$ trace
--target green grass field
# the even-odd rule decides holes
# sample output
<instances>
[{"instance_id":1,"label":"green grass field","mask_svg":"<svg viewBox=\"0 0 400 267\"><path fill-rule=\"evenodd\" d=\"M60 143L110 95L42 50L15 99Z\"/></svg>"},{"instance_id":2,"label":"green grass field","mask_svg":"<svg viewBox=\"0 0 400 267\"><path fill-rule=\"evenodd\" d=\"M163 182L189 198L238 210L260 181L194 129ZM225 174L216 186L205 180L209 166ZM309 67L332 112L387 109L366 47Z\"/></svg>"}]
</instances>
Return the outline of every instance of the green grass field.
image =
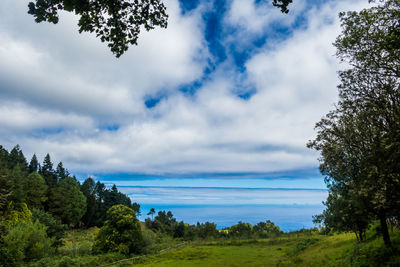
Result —
<instances>
[{"instance_id":1,"label":"green grass field","mask_svg":"<svg viewBox=\"0 0 400 267\"><path fill-rule=\"evenodd\" d=\"M342 266L347 260L342 258L357 244L353 234L343 234L333 236L318 236L282 238L259 240L216 242L200 244L193 244L183 248L171 251L155 256L147 257L144 261L139 264L135 264L135 266L325 266Z\"/></svg>"},{"instance_id":2,"label":"green grass field","mask_svg":"<svg viewBox=\"0 0 400 267\"><path fill-rule=\"evenodd\" d=\"M157 246L157 252L153 251L150 255L142 255L130 260L121 255L110 253L99 255L91 255L91 246L98 229L93 228L87 230L69 231L64 239L64 246L60 247L59 256L44 259L38 262L29 264L29 266L161 266L258 266L400 266L400 257L392 254L384 247L382 239L371 231L366 242L358 244L353 233L336 234L331 236L315 234L301 234L276 238L252 240L239 240L186 242L167 239ZM400 248L400 231L396 230L390 233L395 247ZM174 247L170 250L164 251L166 247ZM178 244L182 245L174 248Z\"/></svg>"}]
</instances>

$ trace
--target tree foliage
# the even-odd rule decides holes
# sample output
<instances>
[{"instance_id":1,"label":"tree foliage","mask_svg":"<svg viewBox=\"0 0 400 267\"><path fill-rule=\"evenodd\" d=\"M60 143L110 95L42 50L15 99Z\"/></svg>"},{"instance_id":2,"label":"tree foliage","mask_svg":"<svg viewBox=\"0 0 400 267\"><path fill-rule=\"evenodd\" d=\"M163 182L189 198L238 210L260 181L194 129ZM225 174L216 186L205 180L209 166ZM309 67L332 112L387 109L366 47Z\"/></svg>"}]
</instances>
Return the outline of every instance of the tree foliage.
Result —
<instances>
[{"instance_id":1,"label":"tree foliage","mask_svg":"<svg viewBox=\"0 0 400 267\"><path fill-rule=\"evenodd\" d=\"M126 206L120 204L111 207L107 212L107 219L103 227L101 228L96 240L93 250L98 253L103 252L108 252L110 251L117 252L128 255L134 253L139 253L143 248L143 239L139 221L136 217L134 210Z\"/></svg>"},{"instance_id":2,"label":"tree foliage","mask_svg":"<svg viewBox=\"0 0 400 267\"><path fill-rule=\"evenodd\" d=\"M43 204L47 199L47 190L48 188L44 179L41 175L35 172L30 173L27 177L23 179L22 183L22 187L24 192L26 196L26 204L27 204L29 208L44 208Z\"/></svg>"},{"instance_id":3,"label":"tree foliage","mask_svg":"<svg viewBox=\"0 0 400 267\"><path fill-rule=\"evenodd\" d=\"M166 28L168 23L168 16L164 3L160 0L122 0L118 1L102 0L35 0L28 4L28 13L34 16L36 22L39 23L45 21L55 24L59 23L59 11L74 12L79 18L78 26L79 28L79 33L86 32L95 33L96 37L100 38L101 42L106 42L111 51L117 58L127 51L130 45L137 45L140 32L143 28L147 31L154 29L155 27ZM272 4L280 9L284 13L289 13L288 6L293 0L272 0Z\"/></svg>"},{"instance_id":4,"label":"tree foliage","mask_svg":"<svg viewBox=\"0 0 400 267\"><path fill-rule=\"evenodd\" d=\"M21 266L23 262L42 258L52 253L52 247L53 239L48 238L46 231L46 227L38 221L33 222L29 221L27 222L22 222L10 228L7 233L2 239L3 243L0 253L1 256L0 263L5 266Z\"/></svg>"},{"instance_id":5,"label":"tree foliage","mask_svg":"<svg viewBox=\"0 0 400 267\"><path fill-rule=\"evenodd\" d=\"M336 109L332 111L316 125L317 137L307 145L321 152L321 172L326 175L326 180L331 192L331 199L327 199L328 209L325 215L325 222L331 221L330 216L339 216L339 210L351 213L361 208L364 217L377 218L381 221L382 234L386 245L391 246L387 228L386 219L393 216L399 216L400 198L400 41L400 1L389 0L359 12L349 12L340 14L343 30L335 42L338 58L350 64L351 68L340 72L339 99ZM334 224L342 223L355 224L354 220L343 219ZM343 208L346 203L351 205Z\"/></svg>"},{"instance_id":6,"label":"tree foliage","mask_svg":"<svg viewBox=\"0 0 400 267\"><path fill-rule=\"evenodd\" d=\"M59 11L62 10L75 13L79 18L78 24L80 33L85 32L95 33L97 38L98 36L102 42L106 42L112 53L118 57L128 50L129 45L137 45L138 37L142 27L148 31L157 27L166 28L168 18L165 5L159 0L122 0L118 1L100 0L91 1L79 0L35 0L34 2L30 2L28 6L29 10L28 13L34 16L36 22L46 21L56 24L59 20Z\"/></svg>"},{"instance_id":7,"label":"tree foliage","mask_svg":"<svg viewBox=\"0 0 400 267\"><path fill-rule=\"evenodd\" d=\"M50 196L49 210L55 217L60 219L64 223L70 226L75 226L80 220L86 211L86 199L84 195L80 190L79 183L75 179L71 177L67 177L61 181L58 185L52 192Z\"/></svg>"}]
</instances>

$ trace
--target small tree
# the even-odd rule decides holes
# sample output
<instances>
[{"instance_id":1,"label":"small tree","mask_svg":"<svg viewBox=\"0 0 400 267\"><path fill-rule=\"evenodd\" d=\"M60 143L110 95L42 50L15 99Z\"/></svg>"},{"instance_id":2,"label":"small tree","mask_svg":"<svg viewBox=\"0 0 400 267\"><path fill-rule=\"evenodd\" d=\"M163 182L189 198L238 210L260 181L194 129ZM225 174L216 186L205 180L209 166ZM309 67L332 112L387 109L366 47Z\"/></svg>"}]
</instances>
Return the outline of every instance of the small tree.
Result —
<instances>
[{"instance_id":1,"label":"small tree","mask_svg":"<svg viewBox=\"0 0 400 267\"><path fill-rule=\"evenodd\" d=\"M148 214L147 212L147 215L151 215L152 217L152 221L153 219L153 217L155 213L155 209L153 208L151 208L149 212Z\"/></svg>"},{"instance_id":2,"label":"small tree","mask_svg":"<svg viewBox=\"0 0 400 267\"><path fill-rule=\"evenodd\" d=\"M111 207L107 212L107 219L104 225L100 230L95 242L93 249L95 253L108 252L117 252L128 255L132 253L139 253L143 250L144 243L139 221L136 217L134 210L126 206L120 204Z\"/></svg>"}]
</instances>

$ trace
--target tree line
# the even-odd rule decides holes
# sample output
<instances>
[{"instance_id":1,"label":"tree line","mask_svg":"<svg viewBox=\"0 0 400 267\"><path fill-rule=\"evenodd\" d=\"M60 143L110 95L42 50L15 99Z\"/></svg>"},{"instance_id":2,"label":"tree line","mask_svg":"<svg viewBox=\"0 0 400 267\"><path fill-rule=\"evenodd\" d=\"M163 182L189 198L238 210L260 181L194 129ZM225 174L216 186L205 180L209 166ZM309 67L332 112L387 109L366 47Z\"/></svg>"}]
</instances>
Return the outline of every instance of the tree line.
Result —
<instances>
[{"instance_id":1,"label":"tree line","mask_svg":"<svg viewBox=\"0 0 400 267\"><path fill-rule=\"evenodd\" d=\"M316 124L317 135L315 139L309 142L308 146L320 152L321 170L329 190L329 196L325 202L326 208L323 213L315 217L315 222L325 224L327 229L341 231L354 231L359 241L365 241L365 232L371 223L377 220L380 224L379 230L387 247L392 248L387 222L400 220L400 20L400 2L395 0L378 1L371 7L358 12L340 13L342 31L334 43L337 49L336 55L341 61L346 63L349 68L339 72L340 83L338 87L340 100L335 104L335 109L330 112Z\"/></svg>"},{"instance_id":2,"label":"tree line","mask_svg":"<svg viewBox=\"0 0 400 267\"><path fill-rule=\"evenodd\" d=\"M29 164L18 144L9 152L0 145L0 264L4 265L42 257L60 245L64 230L75 228L85 228L94 226L101 227L105 224L107 211L110 207L120 204L132 210L136 216L140 211L140 204L132 203L129 197L119 191L115 185L109 190L104 184L89 177L81 185L74 175L72 177L60 161L55 170L49 154L46 155L41 165L34 153Z\"/></svg>"},{"instance_id":3,"label":"tree line","mask_svg":"<svg viewBox=\"0 0 400 267\"><path fill-rule=\"evenodd\" d=\"M118 191L115 185L108 189L104 184L89 177L81 184L60 162L55 169L48 153L41 164L34 153L29 164L18 144L9 152L0 145L0 266L17 266L31 261L35 261L57 254L57 249L63 245L64 232L69 229L79 229L93 227L100 227L99 231L91 249L94 254L111 253L117 253L123 255L150 253L157 243L169 238L188 241L199 240L263 238L280 236L284 233L271 221L261 222L255 225L242 222L219 231L216 224L211 222L199 223L191 225L182 221L178 222L171 211L160 211L156 214L155 209L151 209L145 222L141 224L137 218L140 213L140 205L132 202L128 196Z\"/></svg>"}]
</instances>

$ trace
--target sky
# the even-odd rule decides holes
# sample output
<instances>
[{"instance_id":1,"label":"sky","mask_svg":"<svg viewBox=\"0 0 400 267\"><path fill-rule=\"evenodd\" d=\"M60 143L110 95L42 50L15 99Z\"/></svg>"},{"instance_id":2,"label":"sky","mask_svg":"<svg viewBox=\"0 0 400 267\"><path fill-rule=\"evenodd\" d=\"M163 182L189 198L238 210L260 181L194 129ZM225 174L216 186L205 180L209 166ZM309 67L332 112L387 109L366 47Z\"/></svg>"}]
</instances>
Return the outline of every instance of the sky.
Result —
<instances>
[{"instance_id":1,"label":"sky","mask_svg":"<svg viewBox=\"0 0 400 267\"><path fill-rule=\"evenodd\" d=\"M335 57L335 50L332 43L340 32L339 11L358 10L369 5L367 0L297 0L291 5L289 14L283 14L268 1L225 0L165 1L169 18L168 28L141 32L137 46L132 46L119 60L93 34L85 33L79 34L75 14L61 12L59 24L35 23L32 16L27 14L27 0L0 0L0 144L9 150L18 143L28 159L35 153L40 160L49 152L54 163L61 161L77 177L93 177L129 186L129 181L135 181L137 186L207 186L273 188L324 188L323 178L318 171L318 153L307 148L305 144L315 136L314 126L333 106L337 98L337 71L343 67Z\"/></svg>"}]
</instances>

